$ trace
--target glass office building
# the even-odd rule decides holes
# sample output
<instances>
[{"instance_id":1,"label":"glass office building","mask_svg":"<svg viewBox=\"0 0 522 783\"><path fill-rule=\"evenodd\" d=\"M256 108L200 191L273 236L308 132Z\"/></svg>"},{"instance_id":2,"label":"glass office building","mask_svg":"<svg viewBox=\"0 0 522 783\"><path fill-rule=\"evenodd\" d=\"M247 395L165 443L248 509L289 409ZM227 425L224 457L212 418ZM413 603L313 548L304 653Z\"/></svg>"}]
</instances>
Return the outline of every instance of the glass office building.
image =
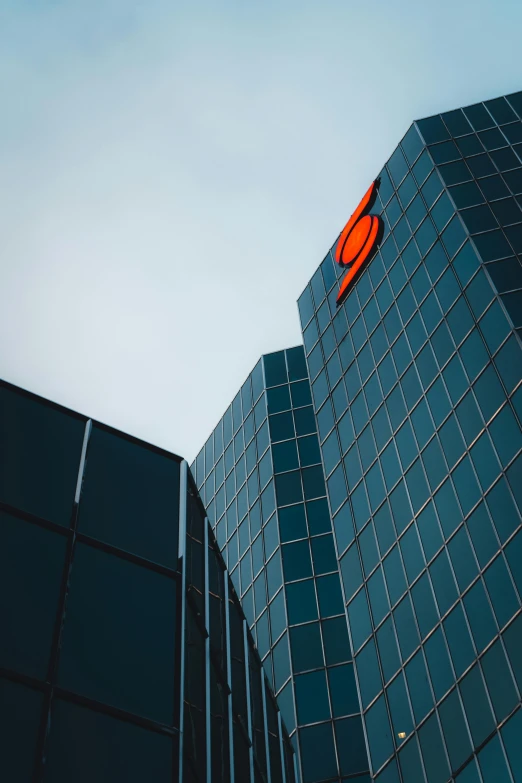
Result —
<instances>
[{"instance_id":1,"label":"glass office building","mask_svg":"<svg viewBox=\"0 0 522 783\"><path fill-rule=\"evenodd\" d=\"M304 350L301 346L263 356L218 424L191 468L256 642L257 647L300 760L304 782L354 779L359 783L370 780L333 535Z\"/></svg>"},{"instance_id":2,"label":"glass office building","mask_svg":"<svg viewBox=\"0 0 522 783\"><path fill-rule=\"evenodd\" d=\"M296 783L295 756L246 621L184 460L7 384L1 384L0 399L0 779L6 783L180 782L185 783Z\"/></svg>"},{"instance_id":3,"label":"glass office building","mask_svg":"<svg viewBox=\"0 0 522 783\"><path fill-rule=\"evenodd\" d=\"M306 783L368 777L380 783L516 783L522 782L522 515L522 92L414 122L378 176L378 197L371 213L381 215L384 231L378 249L353 282L349 295L339 307L335 303L344 271L334 261L336 241L298 301L315 425L310 416L310 397L294 396L293 387L306 381L304 368L293 374L294 349L263 357L196 459L193 470L280 705L286 715ZM332 529L347 626L336 598L324 605L334 608L339 640L348 629L351 649L338 659L328 659L328 638L320 597L319 535L328 540ZM310 517L307 489L307 473L316 464L302 460L300 441L317 432L330 515L316 531ZM324 545L333 592L338 577ZM358 702L351 701L354 673ZM301 430L300 418L309 419L309 430ZM321 478L318 470L313 484L320 492ZM270 604L280 595L280 608Z\"/></svg>"},{"instance_id":4,"label":"glass office building","mask_svg":"<svg viewBox=\"0 0 522 783\"><path fill-rule=\"evenodd\" d=\"M372 773L378 783L483 783L522 780L520 689L522 685L522 451L522 352L520 328L522 324L522 92L414 122L380 174L380 186L374 212L382 217L385 232L378 251L357 279L343 305L335 307L342 270L333 262L334 245L298 301L364 724Z\"/></svg>"}]
</instances>

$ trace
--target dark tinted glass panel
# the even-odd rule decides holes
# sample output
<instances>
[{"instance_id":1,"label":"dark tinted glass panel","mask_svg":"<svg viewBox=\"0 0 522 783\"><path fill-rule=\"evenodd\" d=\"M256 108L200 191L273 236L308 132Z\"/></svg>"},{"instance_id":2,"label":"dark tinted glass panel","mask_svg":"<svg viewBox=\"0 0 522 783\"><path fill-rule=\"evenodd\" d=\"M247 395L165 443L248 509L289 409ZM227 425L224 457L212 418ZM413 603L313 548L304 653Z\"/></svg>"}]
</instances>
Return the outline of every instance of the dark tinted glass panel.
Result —
<instances>
[{"instance_id":1,"label":"dark tinted glass panel","mask_svg":"<svg viewBox=\"0 0 522 783\"><path fill-rule=\"evenodd\" d=\"M287 359L289 380L292 381L298 380L303 378L307 378L307 370L303 347L299 346L286 351L286 355Z\"/></svg>"},{"instance_id":2,"label":"dark tinted glass panel","mask_svg":"<svg viewBox=\"0 0 522 783\"><path fill-rule=\"evenodd\" d=\"M296 673L324 666L320 629L319 623L311 623L295 627L290 630L290 639L291 645L293 666Z\"/></svg>"},{"instance_id":3,"label":"dark tinted glass panel","mask_svg":"<svg viewBox=\"0 0 522 783\"><path fill-rule=\"evenodd\" d=\"M452 770L457 770L470 754L472 750L472 748L463 713L462 708L457 690L455 688L439 707L439 712L441 720L443 732L449 754Z\"/></svg>"},{"instance_id":4,"label":"dark tinted glass panel","mask_svg":"<svg viewBox=\"0 0 522 783\"><path fill-rule=\"evenodd\" d=\"M475 665L465 677L460 685L465 710L469 723L472 736L475 746L483 742L495 725L478 665Z\"/></svg>"},{"instance_id":5,"label":"dark tinted glass panel","mask_svg":"<svg viewBox=\"0 0 522 783\"><path fill-rule=\"evenodd\" d=\"M303 538L307 536L307 529L304 509L304 505L301 503L296 505L290 506L279 510L278 514L279 518L279 528L282 541L285 542Z\"/></svg>"},{"instance_id":6,"label":"dark tinted glass panel","mask_svg":"<svg viewBox=\"0 0 522 783\"><path fill-rule=\"evenodd\" d=\"M266 387L274 386L280 384L286 383L288 379L287 375L285 357L284 351L266 355L263 358L265 369Z\"/></svg>"},{"instance_id":7,"label":"dark tinted glass panel","mask_svg":"<svg viewBox=\"0 0 522 783\"><path fill-rule=\"evenodd\" d=\"M44 780L54 783L91 783L95 780L106 783L119 780L137 783L148 779L164 783L172 780L173 763L173 738L134 725L71 703L56 700L52 713L49 752Z\"/></svg>"},{"instance_id":8,"label":"dark tinted glass panel","mask_svg":"<svg viewBox=\"0 0 522 783\"><path fill-rule=\"evenodd\" d=\"M330 709L328 701L328 695L325 670L318 671L300 675L295 678L295 684L298 720L299 724L305 724L330 718Z\"/></svg>"},{"instance_id":9,"label":"dark tinted glass panel","mask_svg":"<svg viewBox=\"0 0 522 783\"><path fill-rule=\"evenodd\" d=\"M392 734L387 713L384 697L382 695L368 712L365 717L373 769L377 769L384 764L388 757L392 754L393 750Z\"/></svg>"},{"instance_id":10,"label":"dark tinted glass panel","mask_svg":"<svg viewBox=\"0 0 522 783\"><path fill-rule=\"evenodd\" d=\"M344 719L335 721L335 731L340 765L342 774L353 774L368 769L368 759L366 754L361 717ZM365 783L368 779L364 776L355 779L361 783Z\"/></svg>"},{"instance_id":11,"label":"dark tinted glass panel","mask_svg":"<svg viewBox=\"0 0 522 783\"><path fill-rule=\"evenodd\" d=\"M346 715L355 714L359 712L359 703L352 663L346 665L334 667L328 670L328 678L332 703L333 717L340 717Z\"/></svg>"},{"instance_id":12,"label":"dark tinted glass panel","mask_svg":"<svg viewBox=\"0 0 522 783\"><path fill-rule=\"evenodd\" d=\"M515 777L516 783L519 783L520 773L522 769L522 744L519 739L522 735L522 711L520 708L501 729L501 734L512 771Z\"/></svg>"},{"instance_id":13,"label":"dark tinted glass panel","mask_svg":"<svg viewBox=\"0 0 522 783\"><path fill-rule=\"evenodd\" d=\"M69 525L72 512L85 427L83 420L4 387L0 387L0 459L2 466L0 473L0 499L4 502L23 510L65 526Z\"/></svg>"},{"instance_id":14,"label":"dark tinted glass panel","mask_svg":"<svg viewBox=\"0 0 522 783\"><path fill-rule=\"evenodd\" d=\"M426 769L427 773L428 783L441 783L449 778L449 772L439 727L436 716L432 715L419 731L419 738Z\"/></svg>"},{"instance_id":15,"label":"dark tinted glass panel","mask_svg":"<svg viewBox=\"0 0 522 783\"><path fill-rule=\"evenodd\" d=\"M475 659L475 654L465 618L460 603L452 611L444 621L443 624L457 677L459 677L471 663Z\"/></svg>"},{"instance_id":16,"label":"dark tinted glass panel","mask_svg":"<svg viewBox=\"0 0 522 783\"><path fill-rule=\"evenodd\" d=\"M449 134L440 116L435 114L434 116L420 120L416 123L425 141L429 144L449 139Z\"/></svg>"},{"instance_id":17,"label":"dark tinted glass panel","mask_svg":"<svg viewBox=\"0 0 522 783\"><path fill-rule=\"evenodd\" d=\"M58 609L58 599L63 578L66 544L65 537L0 512L0 626L2 630L2 642L0 646L0 665L14 669L30 676L46 679L47 669Z\"/></svg>"},{"instance_id":18,"label":"dark tinted glass panel","mask_svg":"<svg viewBox=\"0 0 522 783\"><path fill-rule=\"evenodd\" d=\"M90 437L85 474L80 505L79 524L80 531L118 547L174 568L177 560L179 489L179 463L154 451L98 428L94 427Z\"/></svg>"},{"instance_id":19,"label":"dark tinted glass panel","mask_svg":"<svg viewBox=\"0 0 522 783\"><path fill-rule=\"evenodd\" d=\"M335 759L333 732L331 723L327 723L302 729L300 733L304 783L314 783L318 780L322 780L337 776L337 765ZM316 752L320 746L321 753Z\"/></svg>"},{"instance_id":20,"label":"dark tinted glass panel","mask_svg":"<svg viewBox=\"0 0 522 783\"><path fill-rule=\"evenodd\" d=\"M495 735L479 753L478 759L483 778L486 783L510 783L511 779L508 772L504 756L498 735Z\"/></svg>"},{"instance_id":21,"label":"dark tinted glass panel","mask_svg":"<svg viewBox=\"0 0 522 783\"><path fill-rule=\"evenodd\" d=\"M412 657L405 669L405 672L416 723L420 722L427 714L433 705L434 701L432 696L423 654L421 650Z\"/></svg>"},{"instance_id":22,"label":"dark tinted glass panel","mask_svg":"<svg viewBox=\"0 0 522 783\"><path fill-rule=\"evenodd\" d=\"M349 660L351 655L345 617L327 619L322 624L322 630L326 661L326 665L331 665Z\"/></svg>"},{"instance_id":23,"label":"dark tinted glass panel","mask_svg":"<svg viewBox=\"0 0 522 783\"><path fill-rule=\"evenodd\" d=\"M448 690L454 682L454 678L444 638L439 627L429 638L424 647L432 683L436 700L440 699Z\"/></svg>"},{"instance_id":24,"label":"dark tinted glass panel","mask_svg":"<svg viewBox=\"0 0 522 783\"><path fill-rule=\"evenodd\" d=\"M175 670L176 584L172 579L79 543L75 553L59 669L59 682L64 686L89 697L171 725L174 719L173 699Z\"/></svg>"},{"instance_id":25,"label":"dark tinted glass panel","mask_svg":"<svg viewBox=\"0 0 522 783\"><path fill-rule=\"evenodd\" d=\"M516 705L518 700L514 684L501 643L498 640L486 653L483 657L481 663L490 697L492 701L495 714L498 722L502 721L511 711Z\"/></svg>"},{"instance_id":26,"label":"dark tinted glass panel","mask_svg":"<svg viewBox=\"0 0 522 783\"><path fill-rule=\"evenodd\" d=\"M286 585L287 606L289 623L295 624L312 620L317 619L318 615L317 602L314 584L314 580L311 579L293 584Z\"/></svg>"},{"instance_id":27,"label":"dark tinted glass panel","mask_svg":"<svg viewBox=\"0 0 522 783\"><path fill-rule=\"evenodd\" d=\"M11 783L27 783L32 780L33 769L37 738L41 719L40 715L43 701L43 694L20 684L0 679L0 734L2 738L2 751L0 755L0 776L2 780Z\"/></svg>"},{"instance_id":28,"label":"dark tinted glass panel","mask_svg":"<svg viewBox=\"0 0 522 783\"><path fill-rule=\"evenodd\" d=\"M304 578L312 575L312 567L308 540L283 545L283 563L284 567L285 581L291 581Z\"/></svg>"}]
</instances>

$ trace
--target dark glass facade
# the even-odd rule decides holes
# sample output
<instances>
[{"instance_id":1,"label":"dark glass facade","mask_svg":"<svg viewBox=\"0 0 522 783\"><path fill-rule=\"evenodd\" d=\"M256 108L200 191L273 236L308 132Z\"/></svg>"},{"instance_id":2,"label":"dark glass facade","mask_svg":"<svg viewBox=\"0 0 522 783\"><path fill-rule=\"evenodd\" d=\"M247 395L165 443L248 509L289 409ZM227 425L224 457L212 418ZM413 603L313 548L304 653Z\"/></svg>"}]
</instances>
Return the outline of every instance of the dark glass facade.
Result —
<instances>
[{"instance_id":1,"label":"dark glass facade","mask_svg":"<svg viewBox=\"0 0 522 783\"><path fill-rule=\"evenodd\" d=\"M522 650L522 427L522 92L415 122L380 173L379 200L372 211L383 216L384 239L340 308L335 303L342 270L333 262L334 245L298 301L364 725L373 778L380 783L481 783L522 780L522 713L520 705Z\"/></svg>"},{"instance_id":2,"label":"dark glass facade","mask_svg":"<svg viewBox=\"0 0 522 783\"><path fill-rule=\"evenodd\" d=\"M301 346L263 356L218 424L191 467L257 645L257 647L299 757L304 782L353 779L359 783L369 782L368 766L328 503L304 350Z\"/></svg>"},{"instance_id":3,"label":"dark glass facade","mask_svg":"<svg viewBox=\"0 0 522 783\"><path fill-rule=\"evenodd\" d=\"M140 781L198 783L216 782L295 783L295 756L239 602L184 460L9 385L0 385L0 779L8 783L105 783Z\"/></svg>"}]
</instances>

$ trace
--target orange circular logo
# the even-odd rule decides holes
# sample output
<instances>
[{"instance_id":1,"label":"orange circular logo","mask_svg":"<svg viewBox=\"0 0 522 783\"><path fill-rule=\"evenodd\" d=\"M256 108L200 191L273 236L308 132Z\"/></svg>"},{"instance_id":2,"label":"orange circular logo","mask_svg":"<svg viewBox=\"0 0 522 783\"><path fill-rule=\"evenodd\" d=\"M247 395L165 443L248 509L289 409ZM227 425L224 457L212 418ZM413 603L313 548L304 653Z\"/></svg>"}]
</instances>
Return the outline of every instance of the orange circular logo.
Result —
<instances>
[{"instance_id":1,"label":"orange circular logo","mask_svg":"<svg viewBox=\"0 0 522 783\"><path fill-rule=\"evenodd\" d=\"M379 184L379 180L375 180L370 187L341 233L336 247L335 260L341 267L350 267L342 282L336 301L337 307L344 301L349 289L350 284L363 265L368 259L379 241L382 230L382 220L379 216L367 214L375 202Z\"/></svg>"}]
</instances>

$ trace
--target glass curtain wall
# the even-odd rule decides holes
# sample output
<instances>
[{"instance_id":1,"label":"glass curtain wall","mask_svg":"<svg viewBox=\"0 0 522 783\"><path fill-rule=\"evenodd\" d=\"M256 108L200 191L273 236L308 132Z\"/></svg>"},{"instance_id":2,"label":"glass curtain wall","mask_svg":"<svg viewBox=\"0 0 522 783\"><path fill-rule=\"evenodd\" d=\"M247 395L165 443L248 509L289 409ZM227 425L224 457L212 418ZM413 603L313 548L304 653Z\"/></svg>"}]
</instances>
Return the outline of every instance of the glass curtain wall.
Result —
<instances>
[{"instance_id":1,"label":"glass curtain wall","mask_svg":"<svg viewBox=\"0 0 522 783\"><path fill-rule=\"evenodd\" d=\"M354 779L359 783L370 780L356 688L316 426L303 348L301 346L263 356L198 456L192 468L244 610L251 627L265 669L277 695L278 703L299 755L304 783Z\"/></svg>"},{"instance_id":2,"label":"glass curtain wall","mask_svg":"<svg viewBox=\"0 0 522 783\"><path fill-rule=\"evenodd\" d=\"M372 212L381 214L385 228L382 244L339 309L335 302L343 270L334 263L335 243L299 299L299 308L365 728L374 779L380 783L483 783L522 780L520 689L522 685L522 531L522 348L520 340L522 283L522 92L415 122L380 173L379 199Z\"/></svg>"},{"instance_id":3,"label":"glass curtain wall","mask_svg":"<svg viewBox=\"0 0 522 783\"><path fill-rule=\"evenodd\" d=\"M0 778L11 783L88 783L120 780L195 783L245 781L252 783L296 783L294 754L245 619L184 460L4 383L0 386L0 723L1 733Z\"/></svg>"}]
</instances>

